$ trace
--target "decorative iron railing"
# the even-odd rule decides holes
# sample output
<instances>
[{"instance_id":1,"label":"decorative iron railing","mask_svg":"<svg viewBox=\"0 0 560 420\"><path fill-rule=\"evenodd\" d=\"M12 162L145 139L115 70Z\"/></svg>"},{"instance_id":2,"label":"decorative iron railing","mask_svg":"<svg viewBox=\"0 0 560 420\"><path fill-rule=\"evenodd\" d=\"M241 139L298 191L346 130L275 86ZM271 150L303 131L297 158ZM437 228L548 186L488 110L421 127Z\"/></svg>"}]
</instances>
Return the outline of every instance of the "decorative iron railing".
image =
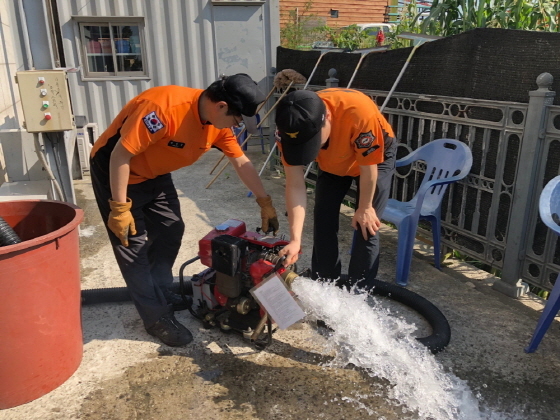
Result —
<instances>
[{"instance_id":1,"label":"decorative iron railing","mask_svg":"<svg viewBox=\"0 0 560 420\"><path fill-rule=\"evenodd\" d=\"M469 145L473 154L473 164L470 174L463 180L449 186L442 207L442 244L501 271L501 279L494 284L495 288L513 297L521 295L525 289L522 282L550 290L560 268L560 244L555 235L549 233L538 215L538 198L545 184L560 172L560 107L551 105L556 93L550 91L552 77L546 73L537 78L538 90L530 92L529 103L506 102L402 93L394 93L382 111L395 131L399 143L398 158L435 139L446 138L458 139ZM393 182L392 198L404 201L411 199L425 174L423 164L417 164L410 168L399 168ZM388 93L383 91L361 90L381 106ZM431 237L430 226L421 225L418 233L428 241ZM314 183L316 171L312 168L307 179L310 184ZM324 86L308 86L312 90L321 90ZM354 193L346 198L353 203Z\"/></svg>"},{"instance_id":2,"label":"decorative iron railing","mask_svg":"<svg viewBox=\"0 0 560 420\"><path fill-rule=\"evenodd\" d=\"M546 227L539 217L532 217L528 222L527 244L523 261L521 276L526 282L550 291L560 269L560 242L557 236ZM549 181L560 173L560 106L549 106L546 111L543 123L542 149L540 155L536 159L540 166L537 171L536 180L534 187L539 197L543 188ZM538 214L538 198L532 202L532 214Z\"/></svg>"}]
</instances>

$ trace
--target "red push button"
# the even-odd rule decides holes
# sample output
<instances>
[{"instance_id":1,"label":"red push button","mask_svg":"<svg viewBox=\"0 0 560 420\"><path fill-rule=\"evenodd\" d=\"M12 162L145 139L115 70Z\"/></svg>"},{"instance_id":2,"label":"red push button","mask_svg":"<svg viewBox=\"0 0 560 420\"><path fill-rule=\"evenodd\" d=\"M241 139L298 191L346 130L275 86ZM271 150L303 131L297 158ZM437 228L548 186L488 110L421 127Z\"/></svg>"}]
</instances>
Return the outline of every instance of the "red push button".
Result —
<instances>
[{"instance_id":1,"label":"red push button","mask_svg":"<svg viewBox=\"0 0 560 420\"><path fill-rule=\"evenodd\" d=\"M52 119L52 115L49 113L45 113L44 119L45 118L46 120L50 120Z\"/></svg>"}]
</instances>

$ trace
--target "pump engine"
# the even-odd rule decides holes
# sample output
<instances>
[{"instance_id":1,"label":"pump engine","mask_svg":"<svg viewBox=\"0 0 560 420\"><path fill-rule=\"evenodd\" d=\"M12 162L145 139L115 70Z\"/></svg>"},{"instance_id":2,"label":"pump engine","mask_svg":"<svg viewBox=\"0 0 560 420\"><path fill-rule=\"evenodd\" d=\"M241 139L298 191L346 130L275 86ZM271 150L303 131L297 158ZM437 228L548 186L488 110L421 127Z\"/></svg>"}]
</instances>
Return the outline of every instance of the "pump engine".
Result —
<instances>
[{"instance_id":1,"label":"pump engine","mask_svg":"<svg viewBox=\"0 0 560 420\"><path fill-rule=\"evenodd\" d=\"M201 320L206 328L218 327L225 332L236 331L257 344L265 345L264 339L259 337L267 324L269 342L272 331L271 321L249 291L275 272L289 285L296 278L295 267L284 267L277 252L289 243L282 239L262 235L256 232L247 232L245 222L235 219L230 219L217 226L200 240L198 256L207 269L192 277L188 286L180 289L190 289L187 294L192 294L192 305L189 309L192 315ZM183 270L188 262L181 267L180 276L181 284L183 284Z\"/></svg>"}]
</instances>

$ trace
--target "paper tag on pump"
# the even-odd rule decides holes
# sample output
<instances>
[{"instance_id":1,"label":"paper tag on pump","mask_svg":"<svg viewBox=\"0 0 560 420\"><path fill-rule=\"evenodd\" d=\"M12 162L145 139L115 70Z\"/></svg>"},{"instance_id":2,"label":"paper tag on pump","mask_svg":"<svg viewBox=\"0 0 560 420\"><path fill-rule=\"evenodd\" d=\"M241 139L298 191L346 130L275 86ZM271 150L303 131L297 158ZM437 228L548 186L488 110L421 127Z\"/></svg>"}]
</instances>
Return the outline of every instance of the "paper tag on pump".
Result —
<instances>
[{"instance_id":1,"label":"paper tag on pump","mask_svg":"<svg viewBox=\"0 0 560 420\"><path fill-rule=\"evenodd\" d=\"M289 291L283 280L275 273L267 278L249 291L253 296L264 308L280 329L285 329L300 320L305 316L305 312L301 308Z\"/></svg>"}]
</instances>

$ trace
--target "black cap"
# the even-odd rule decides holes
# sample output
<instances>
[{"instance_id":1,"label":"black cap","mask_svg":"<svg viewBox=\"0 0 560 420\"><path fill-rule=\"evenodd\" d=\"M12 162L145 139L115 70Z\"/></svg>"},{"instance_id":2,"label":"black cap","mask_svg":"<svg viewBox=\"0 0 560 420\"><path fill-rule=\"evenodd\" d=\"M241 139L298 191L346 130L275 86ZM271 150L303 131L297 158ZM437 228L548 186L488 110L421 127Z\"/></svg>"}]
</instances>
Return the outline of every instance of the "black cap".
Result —
<instances>
[{"instance_id":1,"label":"black cap","mask_svg":"<svg viewBox=\"0 0 560 420\"><path fill-rule=\"evenodd\" d=\"M244 123L249 133L255 134L258 132L257 127L256 111L259 104L265 101L266 97L260 89L257 84L249 75L240 73L231 76L227 76L222 79L222 86L226 95L228 104L230 104L242 115Z\"/></svg>"},{"instance_id":2,"label":"black cap","mask_svg":"<svg viewBox=\"0 0 560 420\"><path fill-rule=\"evenodd\" d=\"M280 100L276 108L276 123L278 134L281 140L282 149L282 153L285 160L289 165L306 165L312 162L317 156L321 147L321 128L323 127L326 115L326 107L324 103L315 92L304 90L297 90L290 93Z\"/></svg>"}]
</instances>

